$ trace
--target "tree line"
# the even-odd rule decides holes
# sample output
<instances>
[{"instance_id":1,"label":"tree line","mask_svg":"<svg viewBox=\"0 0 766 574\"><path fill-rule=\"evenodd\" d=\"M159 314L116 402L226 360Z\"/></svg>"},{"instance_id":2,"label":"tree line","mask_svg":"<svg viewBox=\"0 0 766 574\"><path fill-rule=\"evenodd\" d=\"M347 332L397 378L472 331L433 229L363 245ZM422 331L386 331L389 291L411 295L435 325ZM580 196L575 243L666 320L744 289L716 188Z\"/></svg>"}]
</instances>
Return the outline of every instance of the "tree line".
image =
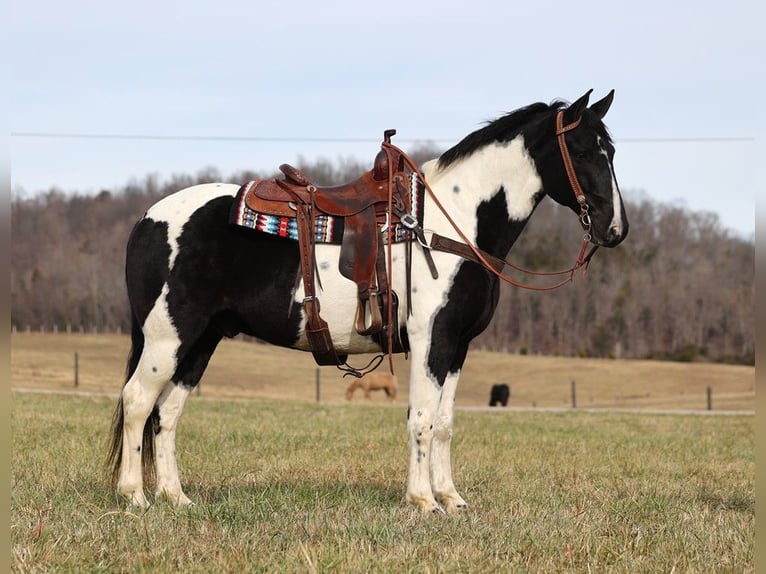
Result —
<instances>
[{"instance_id":1,"label":"tree line","mask_svg":"<svg viewBox=\"0 0 766 574\"><path fill-rule=\"evenodd\" d=\"M755 248L753 239L743 239L723 228L716 214L693 212L679 206L652 201L641 192L624 192L631 228L627 240L615 249L597 251L585 277L552 292L528 291L502 283L499 306L490 327L476 339L473 346L506 352L598 357L618 357L720 361L754 364ZM176 175L161 183L153 174L114 190L104 190L95 195L65 193L56 189L30 196L15 190L11 202L11 325L15 328L128 331L130 318L124 281L124 250L132 225L153 202L185 186L214 181L243 182L276 174L245 171L225 177L212 167L193 175ZM572 265L579 249L582 233L573 214L545 199L508 257L514 263L531 270L563 269ZM336 161L322 160L310 163L300 159L297 165L322 185L340 184L357 177L370 166L351 158ZM410 152L419 163L439 153L432 145L422 145ZM540 281L518 274L521 281Z\"/></svg>"}]
</instances>

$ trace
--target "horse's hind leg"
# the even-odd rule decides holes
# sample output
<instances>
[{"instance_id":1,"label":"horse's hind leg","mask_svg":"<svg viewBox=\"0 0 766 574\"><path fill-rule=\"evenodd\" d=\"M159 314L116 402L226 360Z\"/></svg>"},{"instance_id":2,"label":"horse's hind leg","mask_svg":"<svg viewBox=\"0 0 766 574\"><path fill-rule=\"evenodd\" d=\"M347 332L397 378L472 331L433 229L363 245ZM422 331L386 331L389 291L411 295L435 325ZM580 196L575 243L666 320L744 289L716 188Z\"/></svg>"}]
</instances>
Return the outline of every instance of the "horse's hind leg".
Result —
<instances>
[{"instance_id":1,"label":"horse's hind leg","mask_svg":"<svg viewBox=\"0 0 766 574\"><path fill-rule=\"evenodd\" d=\"M191 390L172 381L166 384L165 388L157 401L159 424L159 428L154 438L155 442L156 497L164 496L177 506L185 506L193 503L184 493L181 486L176 457L176 427Z\"/></svg>"},{"instance_id":2,"label":"horse's hind leg","mask_svg":"<svg viewBox=\"0 0 766 574\"><path fill-rule=\"evenodd\" d=\"M221 337L213 329L208 329L185 354L185 358L179 363L172 381L168 383L157 401L159 423L155 439L156 497L164 496L178 506L190 505L192 502L183 491L178 470L176 454L176 429L186 401L192 389L198 384Z\"/></svg>"},{"instance_id":3,"label":"horse's hind leg","mask_svg":"<svg viewBox=\"0 0 766 574\"><path fill-rule=\"evenodd\" d=\"M175 369L175 354L178 347L177 340L165 340L158 342L147 339L135 370L123 388L121 396L123 416L121 464L117 485L117 492L125 497L133 504L140 507L148 507L143 488L143 461L146 454L142 452L143 446L144 428L162 391L169 382Z\"/></svg>"}]
</instances>

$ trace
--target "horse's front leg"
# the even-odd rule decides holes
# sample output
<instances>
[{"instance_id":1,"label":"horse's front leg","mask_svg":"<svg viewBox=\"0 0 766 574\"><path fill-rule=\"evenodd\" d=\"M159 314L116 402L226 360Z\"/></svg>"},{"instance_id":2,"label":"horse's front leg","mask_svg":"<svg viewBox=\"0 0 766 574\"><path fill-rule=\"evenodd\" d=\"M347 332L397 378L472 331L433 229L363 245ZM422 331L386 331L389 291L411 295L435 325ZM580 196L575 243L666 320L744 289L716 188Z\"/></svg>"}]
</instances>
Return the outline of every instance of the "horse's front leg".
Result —
<instances>
[{"instance_id":1,"label":"horse's front leg","mask_svg":"<svg viewBox=\"0 0 766 574\"><path fill-rule=\"evenodd\" d=\"M435 420L431 451L431 481L432 489L436 499L448 513L453 513L467 507L465 500L460 496L455 487L452 476L451 455L451 442L453 433L455 397L460 371L447 375L443 386Z\"/></svg>"},{"instance_id":2,"label":"horse's front leg","mask_svg":"<svg viewBox=\"0 0 766 574\"><path fill-rule=\"evenodd\" d=\"M442 390L440 386L429 376L424 349L419 349L417 345L412 344L412 361L409 390L408 429L409 459L406 498L408 502L424 512L438 512L442 510L435 497L432 489L431 474L432 449L434 434L434 426Z\"/></svg>"}]
</instances>

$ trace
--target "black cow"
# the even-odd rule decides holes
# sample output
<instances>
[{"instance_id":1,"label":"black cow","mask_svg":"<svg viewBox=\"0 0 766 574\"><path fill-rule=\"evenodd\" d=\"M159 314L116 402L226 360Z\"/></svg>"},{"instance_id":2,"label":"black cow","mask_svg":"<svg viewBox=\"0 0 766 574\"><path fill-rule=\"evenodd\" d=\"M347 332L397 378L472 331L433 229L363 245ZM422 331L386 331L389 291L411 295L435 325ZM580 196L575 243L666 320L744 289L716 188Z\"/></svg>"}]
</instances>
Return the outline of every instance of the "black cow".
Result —
<instances>
[{"instance_id":1,"label":"black cow","mask_svg":"<svg viewBox=\"0 0 766 574\"><path fill-rule=\"evenodd\" d=\"M510 394L510 389L507 384L503 383L504 384L496 384L492 386L490 399L489 406L492 407L500 405L506 408Z\"/></svg>"}]
</instances>

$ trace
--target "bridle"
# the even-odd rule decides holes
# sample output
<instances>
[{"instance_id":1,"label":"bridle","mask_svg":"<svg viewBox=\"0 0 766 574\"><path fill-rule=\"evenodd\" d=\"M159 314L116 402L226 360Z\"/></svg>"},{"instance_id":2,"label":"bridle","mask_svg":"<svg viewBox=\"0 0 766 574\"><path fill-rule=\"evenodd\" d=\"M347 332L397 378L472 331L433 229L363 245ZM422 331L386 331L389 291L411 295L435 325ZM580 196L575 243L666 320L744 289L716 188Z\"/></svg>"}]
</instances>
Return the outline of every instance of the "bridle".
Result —
<instances>
[{"instance_id":1,"label":"bridle","mask_svg":"<svg viewBox=\"0 0 766 574\"><path fill-rule=\"evenodd\" d=\"M566 133L578 127L581 121L581 117L565 126L563 123L563 118L564 110L558 110L556 117L556 134L562 158L571 188L580 206L580 221L586 233L585 240L590 241L590 236L591 220L589 214L589 208L586 198L576 175L565 137Z\"/></svg>"},{"instance_id":2,"label":"bridle","mask_svg":"<svg viewBox=\"0 0 766 574\"><path fill-rule=\"evenodd\" d=\"M564 109L557 111L556 120L556 135L561 155L570 185L580 207L579 220L584 231L583 239L576 262L568 269L560 271L544 272L528 270L515 265L507 260L498 258L482 250L472 243L447 212L427 182L421 171L407 155L400 151L404 160L420 179L433 202L442 213L461 239L462 243L438 234L433 233L428 244L422 243L424 248L458 255L481 265L502 280L514 286L537 291L547 291L556 289L572 281L577 271L581 269L586 273L591 259L598 247L594 244L588 252L587 248L592 239L591 232L592 225L587 200L575 172L571 156L564 135L579 126L581 117L565 126L563 122ZM566 279L556 284L548 286L536 286L518 281L501 272L506 265L519 272L535 276L548 276L569 275Z\"/></svg>"}]
</instances>

